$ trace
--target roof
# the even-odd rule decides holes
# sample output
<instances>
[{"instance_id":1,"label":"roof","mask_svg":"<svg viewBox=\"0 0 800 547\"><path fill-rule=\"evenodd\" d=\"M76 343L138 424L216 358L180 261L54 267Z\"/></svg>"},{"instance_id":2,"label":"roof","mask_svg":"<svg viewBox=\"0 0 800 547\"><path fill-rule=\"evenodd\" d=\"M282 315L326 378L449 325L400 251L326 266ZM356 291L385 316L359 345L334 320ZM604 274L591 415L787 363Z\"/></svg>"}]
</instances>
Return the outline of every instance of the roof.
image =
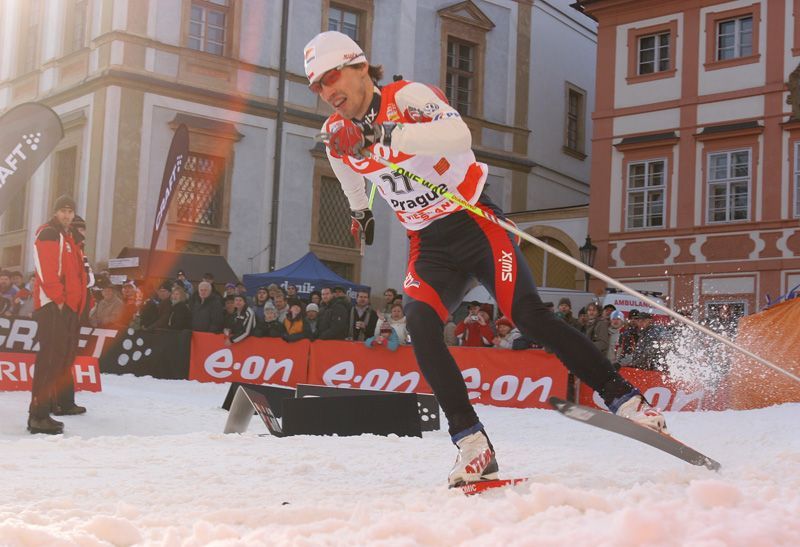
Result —
<instances>
[{"instance_id":1,"label":"roof","mask_svg":"<svg viewBox=\"0 0 800 547\"><path fill-rule=\"evenodd\" d=\"M584 9L588 5L594 3L599 0L579 0L569 5L574 9L579 12L595 20L597 19L590 14Z\"/></svg>"},{"instance_id":2,"label":"roof","mask_svg":"<svg viewBox=\"0 0 800 547\"><path fill-rule=\"evenodd\" d=\"M215 255L188 253L160 250L154 250L154 260L148 277L162 279L175 277L178 270L184 270L189 281L200 281L204 273L210 273L214 275L215 283L237 282L238 277L231 267L224 256ZM147 270L149 254L149 249L130 247L125 247L120 252L117 258L139 257L139 266L123 268L115 268L109 272L116 275L126 275L132 279L144 279Z\"/></svg>"}]
</instances>

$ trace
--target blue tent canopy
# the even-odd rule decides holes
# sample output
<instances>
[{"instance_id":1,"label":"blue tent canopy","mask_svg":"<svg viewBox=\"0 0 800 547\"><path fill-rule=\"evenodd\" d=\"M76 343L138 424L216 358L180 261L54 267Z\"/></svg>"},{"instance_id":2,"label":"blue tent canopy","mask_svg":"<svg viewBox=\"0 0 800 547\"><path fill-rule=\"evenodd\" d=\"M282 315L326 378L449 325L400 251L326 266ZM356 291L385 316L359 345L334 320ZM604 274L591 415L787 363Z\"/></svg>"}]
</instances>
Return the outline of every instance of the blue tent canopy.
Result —
<instances>
[{"instance_id":1,"label":"blue tent canopy","mask_svg":"<svg viewBox=\"0 0 800 547\"><path fill-rule=\"evenodd\" d=\"M287 285L292 284L297 286L299 295L307 296L313 291L326 287L341 286L346 290L350 298L355 298L356 292L360 290L370 291L370 287L356 284L336 274L321 262L313 252L309 252L293 263L275 271L256 274L244 274L243 281L249 295L255 295L258 287L274 283L286 290Z\"/></svg>"}]
</instances>

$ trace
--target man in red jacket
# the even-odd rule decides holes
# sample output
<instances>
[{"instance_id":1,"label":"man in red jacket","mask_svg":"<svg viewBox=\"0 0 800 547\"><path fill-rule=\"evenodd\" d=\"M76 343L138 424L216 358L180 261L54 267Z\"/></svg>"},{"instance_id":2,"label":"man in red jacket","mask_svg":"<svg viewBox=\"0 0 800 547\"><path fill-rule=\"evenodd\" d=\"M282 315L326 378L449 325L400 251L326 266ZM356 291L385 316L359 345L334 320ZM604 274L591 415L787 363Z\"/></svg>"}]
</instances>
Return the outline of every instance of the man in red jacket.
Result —
<instances>
[{"instance_id":1,"label":"man in red jacket","mask_svg":"<svg viewBox=\"0 0 800 547\"><path fill-rule=\"evenodd\" d=\"M35 311L33 315L38 324L38 335L40 347L36 361L28 423L28 430L33 433L59 434L63 432L63 423L50 418L50 413L55 410L62 414L77 414L81 407L60 408L58 397L71 379L72 358L76 355L73 346L77 346L78 316L86 302L86 285L81 257L69 229L75 215L75 202L70 196L61 196L55 201L53 217L37 230L34 251L36 278L34 284Z\"/></svg>"},{"instance_id":2,"label":"man in red jacket","mask_svg":"<svg viewBox=\"0 0 800 547\"><path fill-rule=\"evenodd\" d=\"M456 337L460 339L462 346L475 347L487 347L492 345L492 341L495 335L491 328L479 314L480 310L480 303L476 301L468 303L468 315L462 322L457 325L455 332Z\"/></svg>"}]
</instances>

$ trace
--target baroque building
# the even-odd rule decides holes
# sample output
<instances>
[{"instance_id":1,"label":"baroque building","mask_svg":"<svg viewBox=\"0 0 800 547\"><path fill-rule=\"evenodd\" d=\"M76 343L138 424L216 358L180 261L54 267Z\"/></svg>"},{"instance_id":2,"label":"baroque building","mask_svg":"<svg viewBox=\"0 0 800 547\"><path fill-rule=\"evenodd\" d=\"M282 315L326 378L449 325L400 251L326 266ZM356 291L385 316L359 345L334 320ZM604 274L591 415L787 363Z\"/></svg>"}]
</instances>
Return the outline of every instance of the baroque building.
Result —
<instances>
[{"instance_id":1,"label":"baroque building","mask_svg":"<svg viewBox=\"0 0 800 547\"><path fill-rule=\"evenodd\" d=\"M314 136L330 110L308 89L302 66L302 46L318 31L335 29L349 34L361 44L373 64L383 64L389 82L393 74L441 86L471 128L476 156L490 166L489 193L507 210L519 213L518 224L533 231L542 229L531 210L569 208L580 211L546 231L550 239L575 256L585 233L585 214L579 213L588 200L590 114L594 99L595 23L560 0L331 0L7 0L0 3L0 114L22 102L35 101L50 105L62 119L66 136L0 221L0 262L6 267L32 270L31 244L35 228L48 218L53 200L62 193L73 194L88 225L87 253L101 266L125 247L148 247L166 156L175 128L182 123L189 128L191 152L185 175L179 182L158 249L223 255L239 275L284 266L311 250L341 275L377 288L400 285L405 274L407 238L380 199L375 201L376 242L362 258L350 239L347 203ZM580 277L572 269L550 278L573 289ZM545 258L530 250L531 261Z\"/></svg>"},{"instance_id":2,"label":"baroque building","mask_svg":"<svg viewBox=\"0 0 800 547\"><path fill-rule=\"evenodd\" d=\"M680 0L669 2L650 0L582 0L576 6L598 20L597 102L594 117L593 158L589 220L590 235L598 245L598 266L608 274L639 289L657 290L670 297L675 308L693 306L697 315L713 317L720 306L727 303L739 314L751 313L800 284L800 121L792 116L786 81L800 62L800 0Z\"/></svg>"}]
</instances>

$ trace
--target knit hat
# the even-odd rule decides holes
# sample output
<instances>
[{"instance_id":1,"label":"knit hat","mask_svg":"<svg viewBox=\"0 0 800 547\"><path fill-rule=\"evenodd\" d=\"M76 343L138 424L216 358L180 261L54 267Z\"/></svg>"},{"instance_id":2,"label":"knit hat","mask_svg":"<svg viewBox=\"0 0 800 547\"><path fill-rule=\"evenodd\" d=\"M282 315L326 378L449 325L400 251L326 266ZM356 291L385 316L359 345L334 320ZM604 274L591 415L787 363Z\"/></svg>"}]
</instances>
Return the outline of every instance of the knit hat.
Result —
<instances>
[{"instance_id":1,"label":"knit hat","mask_svg":"<svg viewBox=\"0 0 800 547\"><path fill-rule=\"evenodd\" d=\"M319 312L319 308L317 304L313 303L309 303L306 307L306 312L312 311L317 312Z\"/></svg>"},{"instance_id":2,"label":"knit hat","mask_svg":"<svg viewBox=\"0 0 800 547\"><path fill-rule=\"evenodd\" d=\"M570 308L572 307L571 300L567 297L563 297L559 300L558 305L560 306L563 304L565 304L569 306Z\"/></svg>"},{"instance_id":3,"label":"knit hat","mask_svg":"<svg viewBox=\"0 0 800 547\"><path fill-rule=\"evenodd\" d=\"M514 326L511 320L506 317L501 317L497 319L495 323L496 327L498 327L502 325L506 325L510 328L514 328Z\"/></svg>"},{"instance_id":4,"label":"knit hat","mask_svg":"<svg viewBox=\"0 0 800 547\"><path fill-rule=\"evenodd\" d=\"M56 199L53 208L53 212L57 211L64 208L69 208L74 211L76 208L76 204L74 200L71 196L67 195L62 195Z\"/></svg>"},{"instance_id":5,"label":"knit hat","mask_svg":"<svg viewBox=\"0 0 800 547\"><path fill-rule=\"evenodd\" d=\"M314 83L326 72L341 65L348 65L366 62L363 51L357 43L345 34L335 31L327 31L319 34L306 44L304 51L304 66L306 75L310 83Z\"/></svg>"},{"instance_id":6,"label":"knit hat","mask_svg":"<svg viewBox=\"0 0 800 547\"><path fill-rule=\"evenodd\" d=\"M610 320L624 320L624 315L621 311L617 310L614 310L610 315Z\"/></svg>"}]
</instances>

